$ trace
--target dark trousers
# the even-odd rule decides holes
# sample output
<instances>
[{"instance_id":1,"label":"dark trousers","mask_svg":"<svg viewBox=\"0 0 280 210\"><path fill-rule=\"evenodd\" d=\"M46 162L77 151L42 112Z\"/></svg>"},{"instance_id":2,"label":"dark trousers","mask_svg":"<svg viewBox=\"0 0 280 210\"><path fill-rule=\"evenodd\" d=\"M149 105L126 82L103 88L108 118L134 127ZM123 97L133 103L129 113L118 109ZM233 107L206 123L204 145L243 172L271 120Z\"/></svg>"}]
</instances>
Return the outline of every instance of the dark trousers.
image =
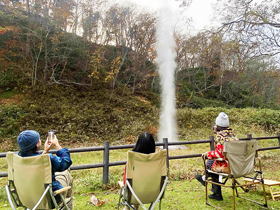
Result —
<instances>
[{"instance_id":1,"label":"dark trousers","mask_svg":"<svg viewBox=\"0 0 280 210\"><path fill-rule=\"evenodd\" d=\"M221 195L222 195L221 188L221 186L213 184L212 183L212 187L211 191L216 194ZM213 165L215 161L210 159L208 159L206 165L206 169L212 170L210 169L212 169L212 165ZM215 174L211 174L212 180L215 182L219 182L219 176Z\"/></svg>"}]
</instances>

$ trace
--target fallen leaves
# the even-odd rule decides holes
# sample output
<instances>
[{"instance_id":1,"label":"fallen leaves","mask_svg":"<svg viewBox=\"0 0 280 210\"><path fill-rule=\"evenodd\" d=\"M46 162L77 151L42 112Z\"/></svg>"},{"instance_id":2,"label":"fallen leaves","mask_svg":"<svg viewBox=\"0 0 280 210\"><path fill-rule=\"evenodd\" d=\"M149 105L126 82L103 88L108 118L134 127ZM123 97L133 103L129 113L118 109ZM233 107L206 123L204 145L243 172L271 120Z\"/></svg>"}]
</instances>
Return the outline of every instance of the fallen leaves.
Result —
<instances>
[{"instance_id":1,"label":"fallen leaves","mask_svg":"<svg viewBox=\"0 0 280 210\"><path fill-rule=\"evenodd\" d=\"M93 194L91 197L91 202L93 205L97 205L98 204L98 200Z\"/></svg>"},{"instance_id":2,"label":"fallen leaves","mask_svg":"<svg viewBox=\"0 0 280 210\"><path fill-rule=\"evenodd\" d=\"M151 105L151 101L150 103L145 97L141 96L136 96L137 99L143 103L147 105Z\"/></svg>"},{"instance_id":3,"label":"fallen leaves","mask_svg":"<svg viewBox=\"0 0 280 210\"><path fill-rule=\"evenodd\" d=\"M130 136L126 136L125 140L126 144L131 144L133 141L134 143L134 141L136 137L132 135L128 135Z\"/></svg>"},{"instance_id":4,"label":"fallen leaves","mask_svg":"<svg viewBox=\"0 0 280 210\"><path fill-rule=\"evenodd\" d=\"M99 206L98 207L102 206L105 202L106 201L99 201L97 197L93 195L92 194L90 201L91 199L91 203L95 206Z\"/></svg>"}]
</instances>

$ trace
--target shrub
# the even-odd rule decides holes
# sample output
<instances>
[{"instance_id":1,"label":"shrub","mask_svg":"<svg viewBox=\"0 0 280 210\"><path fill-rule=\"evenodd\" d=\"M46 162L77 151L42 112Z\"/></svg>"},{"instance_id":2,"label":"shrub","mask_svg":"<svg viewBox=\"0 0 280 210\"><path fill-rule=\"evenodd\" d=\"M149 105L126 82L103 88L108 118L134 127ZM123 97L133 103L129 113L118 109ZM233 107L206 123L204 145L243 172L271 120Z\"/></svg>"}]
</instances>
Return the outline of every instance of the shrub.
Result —
<instances>
[{"instance_id":1,"label":"shrub","mask_svg":"<svg viewBox=\"0 0 280 210\"><path fill-rule=\"evenodd\" d=\"M20 123L20 118L24 117L25 115L24 110L20 107L15 106L15 105L10 106L0 105L0 137L14 136L18 135L19 131Z\"/></svg>"}]
</instances>

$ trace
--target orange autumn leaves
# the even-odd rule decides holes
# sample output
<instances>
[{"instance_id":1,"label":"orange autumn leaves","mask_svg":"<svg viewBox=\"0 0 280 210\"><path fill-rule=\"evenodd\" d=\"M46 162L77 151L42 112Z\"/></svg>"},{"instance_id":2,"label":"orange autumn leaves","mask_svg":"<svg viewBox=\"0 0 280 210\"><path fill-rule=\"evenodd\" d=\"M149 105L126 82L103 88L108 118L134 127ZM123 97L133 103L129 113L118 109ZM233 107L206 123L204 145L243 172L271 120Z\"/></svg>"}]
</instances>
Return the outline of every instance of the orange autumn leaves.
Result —
<instances>
[{"instance_id":1,"label":"orange autumn leaves","mask_svg":"<svg viewBox=\"0 0 280 210\"><path fill-rule=\"evenodd\" d=\"M7 31L12 31L17 32L19 29L15 27L11 26L5 26L7 27L2 28L4 27L0 27L0 34L3 34L9 32Z\"/></svg>"}]
</instances>

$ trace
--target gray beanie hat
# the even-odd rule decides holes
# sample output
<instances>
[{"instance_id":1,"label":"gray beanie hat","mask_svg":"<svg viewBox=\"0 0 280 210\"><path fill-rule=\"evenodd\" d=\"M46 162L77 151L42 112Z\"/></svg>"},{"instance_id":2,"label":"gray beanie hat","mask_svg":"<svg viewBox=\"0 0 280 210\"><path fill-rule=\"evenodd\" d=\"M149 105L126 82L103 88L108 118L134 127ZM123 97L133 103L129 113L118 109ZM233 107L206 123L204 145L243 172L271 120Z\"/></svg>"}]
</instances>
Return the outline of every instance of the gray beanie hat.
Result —
<instances>
[{"instance_id":1,"label":"gray beanie hat","mask_svg":"<svg viewBox=\"0 0 280 210\"><path fill-rule=\"evenodd\" d=\"M221 112L216 119L215 123L219 126L222 127L229 127L229 119L227 115L223 112Z\"/></svg>"},{"instance_id":2,"label":"gray beanie hat","mask_svg":"<svg viewBox=\"0 0 280 210\"><path fill-rule=\"evenodd\" d=\"M17 141L20 151L25 152L30 150L34 148L39 141L40 137L39 133L37 131L31 130L26 130L22 132L18 135Z\"/></svg>"}]
</instances>

